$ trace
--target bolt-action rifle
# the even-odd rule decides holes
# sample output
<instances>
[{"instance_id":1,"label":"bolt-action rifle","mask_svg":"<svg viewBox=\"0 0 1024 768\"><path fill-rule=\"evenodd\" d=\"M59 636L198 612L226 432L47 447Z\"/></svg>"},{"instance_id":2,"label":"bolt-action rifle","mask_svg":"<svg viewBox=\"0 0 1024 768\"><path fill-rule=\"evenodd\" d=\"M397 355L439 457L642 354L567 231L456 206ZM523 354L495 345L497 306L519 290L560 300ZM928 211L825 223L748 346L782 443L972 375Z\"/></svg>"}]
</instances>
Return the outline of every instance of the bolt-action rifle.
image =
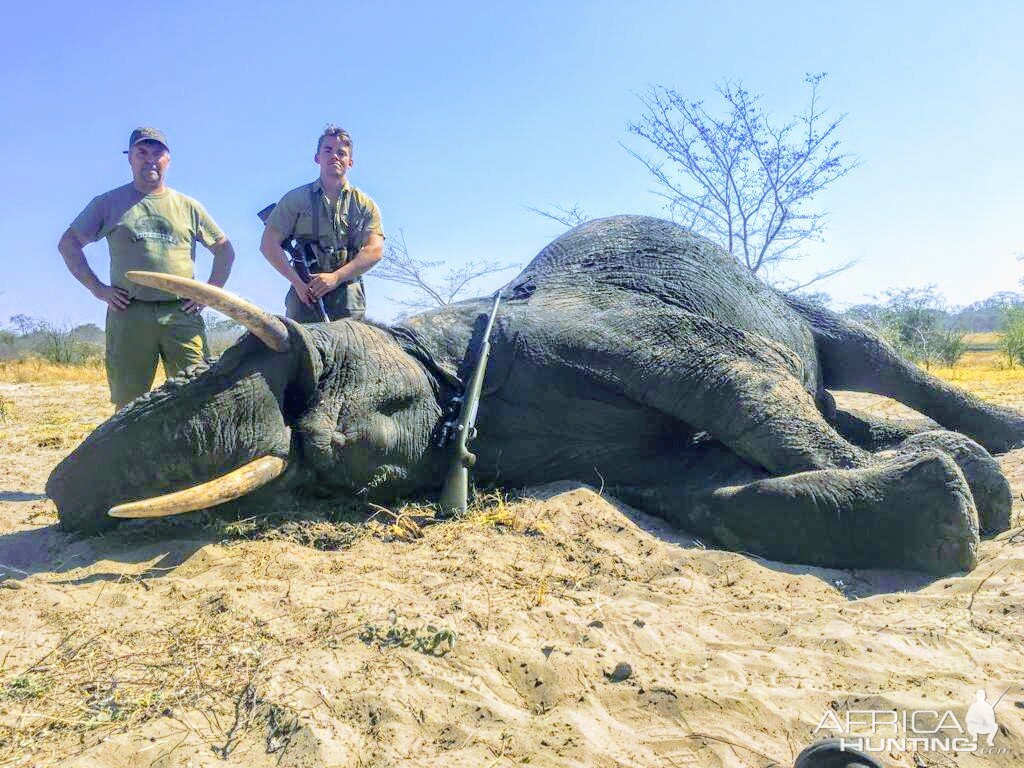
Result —
<instances>
[{"instance_id":1,"label":"bolt-action rifle","mask_svg":"<svg viewBox=\"0 0 1024 768\"><path fill-rule=\"evenodd\" d=\"M497 313L501 295L500 290L495 298L492 310L483 334L478 357L469 382L461 397L454 397L452 402L460 405L458 417L455 421L449 421L444 424L440 445L444 445L451 433L455 436L452 461L442 489L439 504L443 513L450 514L466 511L468 502L469 480L469 470L476 463L476 455L468 449L467 444L476 437L477 431L475 426L484 379L490 351L489 339Z\"/></svg>"},{"instance_id":2,"label":"bolt-action rifle","mask_svg":"<svg viewBox=\"0 0 1024 768\"><path fill-rule=\"evenodd\" d=\"M281 242L281 246L288 254L293 267L300 278L305 283L309 283L311 279L311 272L314 266L318 266L318 259L311 246L311 241L294 237L290 237ZM265 225L276 204L271 204L257 213L261 220ZM328 314L322 297L317 300L317 306L324 322L329 322L330 318Z\"/></svg>"}]
</instances>

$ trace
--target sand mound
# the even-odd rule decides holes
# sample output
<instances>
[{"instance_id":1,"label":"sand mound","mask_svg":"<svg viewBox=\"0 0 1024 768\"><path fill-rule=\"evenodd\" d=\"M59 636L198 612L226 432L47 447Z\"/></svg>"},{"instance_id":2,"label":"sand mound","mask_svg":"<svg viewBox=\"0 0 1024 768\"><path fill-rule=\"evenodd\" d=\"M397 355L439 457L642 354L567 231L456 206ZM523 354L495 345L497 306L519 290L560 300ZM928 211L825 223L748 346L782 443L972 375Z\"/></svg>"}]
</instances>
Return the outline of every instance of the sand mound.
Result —
<instances>
[{"instance_id":1,"label":"sand mound","mask_svg":"<svg viewBox=\"0 0 1024 768\"><path fill-rule=\"evenodd\" d=\"M891 765L1024 765L1024 651L1024 535L1018 528L982 545L980 566L968 575L934 581L910 573L834 571L766 562L739 554L707 550L655 520L575 483L532 489L533 501L496 502L471 519L423 527L420 538L392 537L384 525L356 535L254 538L246 523L232 527L207 517L190 523L133 522L104 537L76 538L59 531L40 487L61 446L21 446L30 468L11 453L11 432L3 444L0 546L0 765L125 766L595 766L790 766L828 710L951 709L961 721L979 686L993 699L1010 686L997 708L999 755L892 754ZM1019 498L1024 451L1003 457Z\"/></svg>"}]
</instances>

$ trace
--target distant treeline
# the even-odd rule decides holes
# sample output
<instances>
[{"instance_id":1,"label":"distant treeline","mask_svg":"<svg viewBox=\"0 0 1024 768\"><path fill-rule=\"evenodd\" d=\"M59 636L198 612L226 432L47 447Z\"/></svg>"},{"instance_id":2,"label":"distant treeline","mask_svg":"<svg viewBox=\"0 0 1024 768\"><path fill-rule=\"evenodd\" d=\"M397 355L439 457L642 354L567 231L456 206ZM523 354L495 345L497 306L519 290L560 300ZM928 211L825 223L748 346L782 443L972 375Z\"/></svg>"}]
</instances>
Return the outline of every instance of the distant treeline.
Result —
<instances>
[{"instance_id":1,"label":"distant treeline","mask_svg":"<svg viewBox=\"0 0 1024 768\"><path fill-rule=\"evenodd\" d=\"M945 306L940 294L936 294L933 289L911 289L901 292L890 292L885 300L875 303L858 304L840 312L846 316L856 319L867 319L878 317L891 305L893 297L915 293L924 301L919 303L943 317L945 327L970 333L995 332L1003 330L1008 310L1015 308L1024 308L1024 293L1012 292L1000 292L986 299L963 307Z\"/></svg>"},{"instance_id":2,"label":"distant treeline","mask_svg":"<svg viewBox=\"0 0 1024 768\"><path fill-rule=\"evenodd\" d=\"M934 285L921 288L911 288L887 291L870 303L859 304L843 309L834 306L829 296L823 293L804 294L802 298L833 309L844 316L870 326L882 335L904 355L928 368L933 364L956 365L967 349L966 333L999 332L1000 338L992 344L991 349L1003 352L1009 365L1024 364L1024 294L1015 292L1001 292L985 300L963 307L950 307Z\"/></svg>"},{"instance_id":3,"label":"distant treeline","mask_svg":"<svg viewBox=\"0 0 1024 768\"><path fill-rule=\"evenodd\" d=\"M966 349L964 335L968 333L999 332L1004 337L995 348L1012 347L1003 349L1011 364L1024 363L1024 292L1000 292L987 299L962 307L949 306L934 286L887 291L873 301L844 308L838 307L827 293L804 293L802 298L822 305L876 329L909 357L927 366L936 363L955 364ZM34 355L56 363L81 364L100 361L103 357L104 333L97 325L91 323L72 327L24 315L16 315L9 318L8 326L0 328L0 361ZM207 334L212 354L219 354L242 334L243 330L236 322L220 316L206 315ZM1015 334L1021 334L1019 343L1014 341Z\"/></svg>"},{"instance_id":4,"label":"distant treeline","mask_svg":"<svg viewBox=\"0 0 1024 768\"><path fill-rule=\"evenodd\" d=\"M48 320L20 314L11 316L7 326L0 328L0 360L8 360L30 357L39 357L54 363L77 365L98 364L104 359L105 332L95 324L89 323L72 327L68 324L59 324ZM208 340L212 354L218 354L233 343L245 330L231 319L206 316Z\"/></svg>"}]
</instances>

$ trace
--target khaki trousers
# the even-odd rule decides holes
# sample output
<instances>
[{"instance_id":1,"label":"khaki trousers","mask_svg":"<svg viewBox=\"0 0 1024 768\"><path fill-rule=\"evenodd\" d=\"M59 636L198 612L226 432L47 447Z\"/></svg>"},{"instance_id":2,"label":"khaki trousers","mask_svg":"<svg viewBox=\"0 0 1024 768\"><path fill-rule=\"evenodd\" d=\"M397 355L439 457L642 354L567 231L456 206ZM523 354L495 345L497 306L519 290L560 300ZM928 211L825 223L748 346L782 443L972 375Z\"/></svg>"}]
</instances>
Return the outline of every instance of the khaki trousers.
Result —
<instances>
[{"instance_id":1,"label":"khaki trousers","mask_svg":"<svg viewBox=\"0 0 1024 768\"><path fill-rule=\"evenodd\" d=\"M204 361L208 350L203 319L200 315L186 313L181 308L183 302L179 300L152 302L133 300L125 310L108 309L106 323L106 368L112 403L119 408L149 390L154 380L158 360L162 360L167 377L172 377L189 366Z\"/></svg>"}]
</instances>

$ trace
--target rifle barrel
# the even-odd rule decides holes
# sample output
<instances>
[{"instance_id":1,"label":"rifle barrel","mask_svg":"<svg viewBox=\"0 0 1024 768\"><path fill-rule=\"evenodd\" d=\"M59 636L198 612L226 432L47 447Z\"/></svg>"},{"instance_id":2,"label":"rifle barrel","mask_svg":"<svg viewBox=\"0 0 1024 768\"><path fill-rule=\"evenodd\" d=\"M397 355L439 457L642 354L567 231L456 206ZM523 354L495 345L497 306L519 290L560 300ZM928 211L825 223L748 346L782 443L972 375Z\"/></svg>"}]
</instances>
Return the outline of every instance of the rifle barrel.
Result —
<instances>
[{"instance_id":1,"label":"rifle barrel","mask_svg":"<svg viewBox=\"0 0 1024 768\"><path fill-rule=\"evenodd\" d=\"M475 426L490 349L489 339L496 317L501 296L500 290L496 296L482 338L479 355L464 394L460 411L456 424L456 437L451 466L443 486L439 502L442 511L450 513L467 511L468 503L469 469L476 463L476 456L468 450L467 443L476 436Z\"/></svg>"}]
</instances>

